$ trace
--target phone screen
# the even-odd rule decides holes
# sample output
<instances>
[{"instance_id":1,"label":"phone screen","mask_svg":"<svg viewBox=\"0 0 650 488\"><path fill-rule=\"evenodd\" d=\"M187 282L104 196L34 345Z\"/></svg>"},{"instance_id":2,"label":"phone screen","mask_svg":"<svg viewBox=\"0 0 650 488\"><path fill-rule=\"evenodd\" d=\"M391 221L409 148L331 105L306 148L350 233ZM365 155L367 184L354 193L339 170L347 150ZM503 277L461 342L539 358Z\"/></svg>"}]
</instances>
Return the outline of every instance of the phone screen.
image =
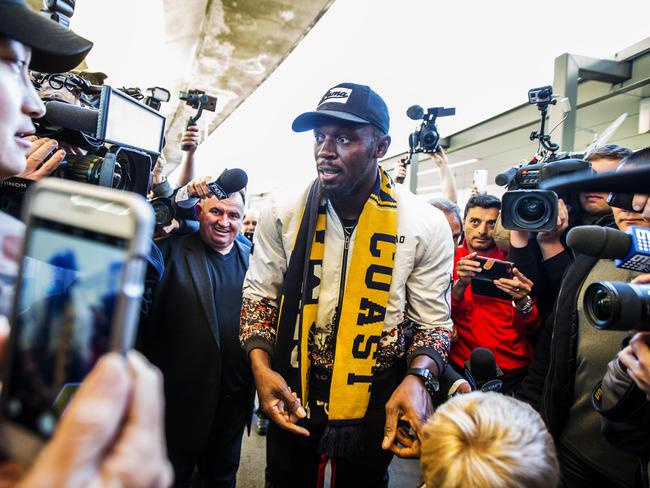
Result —
<instances>
[{"instance_id":1,"label":"phone screen","mask_svg":"<svg viewBox=\"0 0 650 488\"><path fill-rule=\"evenodd\" d=\"M33 217L27 241L12 330L9 379L5 387L3 407L5 417L47 438L52 434L58 418L67 406L77 388L101 355L108 351L115 307L127 254L128 240L40 218Z\"/></svg>"}]
</instances>

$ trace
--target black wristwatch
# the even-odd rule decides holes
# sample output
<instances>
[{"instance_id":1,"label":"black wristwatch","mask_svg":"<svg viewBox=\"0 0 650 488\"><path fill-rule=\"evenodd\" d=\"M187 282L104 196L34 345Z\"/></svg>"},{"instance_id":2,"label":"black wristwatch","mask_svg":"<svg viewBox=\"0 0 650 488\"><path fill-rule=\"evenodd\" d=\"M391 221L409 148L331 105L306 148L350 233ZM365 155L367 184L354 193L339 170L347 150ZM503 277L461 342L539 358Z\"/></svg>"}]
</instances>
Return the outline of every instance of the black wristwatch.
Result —
<instances>
[{"instance_id":1,"label":"black wristwatch","mask_svg":"<svg viewBox=\"0 0 650 488\"><path fill-rule=\"evenodd\" d=\"M439 382L432 372L426 368L411 368L407 370L406 375L413 375L419 377L422 381L425 387L429 393L432 397L439 391Z\"/></svg>"}]
</instances>

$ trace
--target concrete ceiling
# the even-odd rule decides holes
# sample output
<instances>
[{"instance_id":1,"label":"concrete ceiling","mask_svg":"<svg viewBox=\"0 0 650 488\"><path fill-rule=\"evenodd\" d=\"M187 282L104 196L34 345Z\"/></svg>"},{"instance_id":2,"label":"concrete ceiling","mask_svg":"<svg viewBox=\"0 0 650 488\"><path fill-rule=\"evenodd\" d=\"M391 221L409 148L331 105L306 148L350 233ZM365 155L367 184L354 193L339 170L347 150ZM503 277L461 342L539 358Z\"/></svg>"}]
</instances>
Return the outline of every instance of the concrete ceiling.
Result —
<instances>
[{"instance_id":1,"label":"concrete ceiling","mask_svg":"<svg viewBox=\"0 0 650 488\"><path fill-rule=\"evenodd\" d=\"M168 116L166 153L169 172L180 162L179 140L187 120L195 111L177 99L179 90L200 89L210 95L218 97L216 112L204 112L201 123L211 133L260 85L291 52L335 0L146 0L163 8L165 49L165 66L160 68L169 70L164 87L172 92L172 101L162 107ZM40 9L42 4L40 0L28 0L33 8ZM76 0L78 4L94 0Z\"/></svg>"}]
</instances>

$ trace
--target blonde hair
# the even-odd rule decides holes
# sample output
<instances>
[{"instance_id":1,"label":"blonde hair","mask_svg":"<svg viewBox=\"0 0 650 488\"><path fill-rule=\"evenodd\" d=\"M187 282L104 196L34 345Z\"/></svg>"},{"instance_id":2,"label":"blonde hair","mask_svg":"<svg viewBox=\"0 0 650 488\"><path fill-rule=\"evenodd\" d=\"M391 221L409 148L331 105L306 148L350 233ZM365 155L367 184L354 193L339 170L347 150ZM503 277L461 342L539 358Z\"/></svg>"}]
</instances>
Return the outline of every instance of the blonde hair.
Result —
<instances>
[{"instance_id":1,"label":"blonde hair","mask_svg":"<svg viewBox=\"0 0 650 488\"><path fill-rule=\"evenodd\" d=\"M559 469L553 441L540 416L532 407L513 398L496 393L474 392L454 397L440 407L425 425L421 456L422 470L427 487L446 488L547 488L557 486Z\"/></svg>"}]
</instances>

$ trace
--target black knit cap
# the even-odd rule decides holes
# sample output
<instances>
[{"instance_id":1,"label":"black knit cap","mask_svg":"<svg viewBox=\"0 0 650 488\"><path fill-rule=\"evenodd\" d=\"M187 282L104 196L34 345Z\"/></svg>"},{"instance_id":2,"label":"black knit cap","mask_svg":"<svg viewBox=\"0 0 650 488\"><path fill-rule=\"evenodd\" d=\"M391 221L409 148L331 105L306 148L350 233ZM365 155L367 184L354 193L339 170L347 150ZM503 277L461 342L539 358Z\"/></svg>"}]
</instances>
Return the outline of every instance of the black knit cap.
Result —
<instances>
[{"instance_id":1,"label":"black knit cap","mask_svg":"<svg viewBox=\"0 0 650 488\"><path fill-rule=\"evenodd\" d=\"M368 86L351 83L341 83L328 90L321 99L315 111L306 112L298 116L292 124L292 129L296 132L301 132L313 129L329 119L334 119L363 124L372 124L384 133L388 133L390 122L387 106L382 98Z\"/></svg>"},{"instance_id":2,"label":"black knit cap","mask_svg":"<svg viewBox=\"0 0 650 488\"><path fill-rule=\"evenodd\" d=\"M69 71L79 65L84 59L92 47L93 43L69 30L61 26L56 22L34 11L22 0L0 0L0 36L20 42L32 48L32 57L30 65L30 69L42 72L53 73Z\"/></svg>"}]
</instances>

